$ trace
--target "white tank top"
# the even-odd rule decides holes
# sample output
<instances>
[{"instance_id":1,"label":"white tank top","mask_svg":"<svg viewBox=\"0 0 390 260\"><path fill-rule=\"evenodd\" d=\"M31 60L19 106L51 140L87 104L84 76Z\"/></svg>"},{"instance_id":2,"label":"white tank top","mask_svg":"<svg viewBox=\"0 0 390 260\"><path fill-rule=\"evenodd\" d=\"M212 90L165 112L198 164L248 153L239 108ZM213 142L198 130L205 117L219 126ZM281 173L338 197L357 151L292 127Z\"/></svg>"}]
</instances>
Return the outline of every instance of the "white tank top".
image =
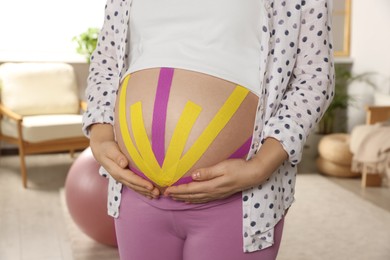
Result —
<instances>
[{"instance_id":1,"label":"white tank top","mask_svg":"<svg viewBox=\"0 0 390 260\"><path fill-rule=\"evenodd\" d=\"M148 68L163 67L182 68L212 75L243 86L259 96L260 84L259 66L260 62L261 13L261 0L132 0L130 15L130 56L128 73Z\"/></svg>"}]
</instances>

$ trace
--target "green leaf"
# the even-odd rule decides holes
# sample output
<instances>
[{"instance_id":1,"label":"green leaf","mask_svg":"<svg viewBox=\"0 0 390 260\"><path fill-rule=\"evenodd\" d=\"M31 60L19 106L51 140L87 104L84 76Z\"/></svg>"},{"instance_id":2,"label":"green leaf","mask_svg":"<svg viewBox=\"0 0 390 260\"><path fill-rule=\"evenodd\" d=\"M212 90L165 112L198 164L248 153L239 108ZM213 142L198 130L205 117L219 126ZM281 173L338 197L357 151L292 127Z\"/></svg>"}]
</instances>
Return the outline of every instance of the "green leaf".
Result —
<instances>
[{"instance_id":1,"label":"green leaf","mask_svg":"<svg viewBox=\"0 0 390 260\"><path fill-rule=\"evenodd\" d=\"M354 82L364 82L371 87L376 88L376 84L372 82L371 76L377 74L372 72L367 72L360 74L352 75L351 71L343 66L336 66L335 69L336 76L335 85L335 90L333 99L318 125L318 133L323 134L328 134L333 133L334 129L334 123L336 115L336 112L346 108L350 105L352 105L355 101L354 97L348 94L347 89L350 84Z\"/></svg>"},{"instance_id":2,"label":"green leaf","mask_svg":"<svg viewBox=\"0 0 390 260\"><path fill-rule=\"evenodd\" d=\"M76 52L84 56L89 64L90 58L92 54L96 47L99 33L100 29L91 27L79 35L72 37L72 41L76 42L77 46L76 47Z\"/></svg>"}]
</instances>

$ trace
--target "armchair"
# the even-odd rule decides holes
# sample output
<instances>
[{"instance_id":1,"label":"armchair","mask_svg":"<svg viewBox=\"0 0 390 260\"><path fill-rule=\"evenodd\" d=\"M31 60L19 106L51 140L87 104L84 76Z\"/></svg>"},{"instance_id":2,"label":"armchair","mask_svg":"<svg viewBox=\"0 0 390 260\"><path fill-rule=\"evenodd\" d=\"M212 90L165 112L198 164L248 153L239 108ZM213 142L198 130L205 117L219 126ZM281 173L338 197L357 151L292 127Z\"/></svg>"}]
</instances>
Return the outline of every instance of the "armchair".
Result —
<instances>
[{"instance_id":1,"label":"armchair","mask_svg":"<svg viewBox=\"0 0 390 260\"><path fill-rule=\"evenodd\" d=\"M40 153L69 151L73 157L73 151L84 149L89 146L89 141L83 134L81 130L81 109L82 103L79 98L74 70L69 64L59 63L5 63L0 66L0 141L17 145L19 152L21 172L23 187L27 188L27 172L25 160L25 155Z\"/></svg>"},{"instance_id":2,"label":"armchair","mask_svg":"<svg viewBox=\"0 0 390 260\"><path fill-rule=\"evenodd\" d=\"M357 126L352 130L351 135L350 149L353 155L352 171L362 172L362 187L373 186L380 186L382 182L382 176L390 171L390 124L386 123L390 118L390 106L380 105L382 106L366 106L366 124Z\"/></svg>"}]
</instances>

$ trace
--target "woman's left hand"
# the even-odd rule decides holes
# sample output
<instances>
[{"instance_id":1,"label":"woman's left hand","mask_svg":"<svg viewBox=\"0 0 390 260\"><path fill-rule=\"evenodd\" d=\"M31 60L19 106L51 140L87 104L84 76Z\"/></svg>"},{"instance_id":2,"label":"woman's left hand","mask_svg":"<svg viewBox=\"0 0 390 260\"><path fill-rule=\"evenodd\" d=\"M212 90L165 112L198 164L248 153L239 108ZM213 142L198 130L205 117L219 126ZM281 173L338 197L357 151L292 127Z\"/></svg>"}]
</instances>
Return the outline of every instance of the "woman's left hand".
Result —
<instances>
[{"instance_id":1,"label":"woman's left hand","mask_svg":"<svg viewBox=\"0 0 390 260\"><path fill-rule=\"evenodd\" d=\"M231 159L223 161L213 166L196 170L192 174L193 182L177 186L168 187L163 194L169 196L175 200L182 201L189 203L203 203L219 199L225 198L233 194L250 188L263 183L284 161L288 159L288 155L279 141L273 138L267 138L255 156L249 160L239 159Z\"/></svg>"},{"instance_id":2,"label":"woman's left hand","mask_svg":"<svg viewBox=\"0 0 390 260\"><path fill-rule=\"evenodd\" d=\"M203 168L196 170L192 173L193 182L181 185L168 187L163 194L170 197L175 200L182 201L188 203L203 203L225 198L237 192L247 189L253 185L253 178L251 182L252 173L249 166L250 162L243 159L229 159L207 168Z\"/></svg>"}]
</instances>

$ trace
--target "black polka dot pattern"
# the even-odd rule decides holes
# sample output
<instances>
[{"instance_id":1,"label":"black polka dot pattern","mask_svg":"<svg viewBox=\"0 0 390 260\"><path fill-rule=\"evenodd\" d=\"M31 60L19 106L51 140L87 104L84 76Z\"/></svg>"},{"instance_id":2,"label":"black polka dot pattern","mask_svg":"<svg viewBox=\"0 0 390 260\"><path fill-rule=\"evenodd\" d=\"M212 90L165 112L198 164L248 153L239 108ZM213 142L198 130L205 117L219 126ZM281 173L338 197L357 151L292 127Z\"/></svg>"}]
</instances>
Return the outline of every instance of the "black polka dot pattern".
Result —
<instances>
[{"instance_id":1,"label":"black polka dot pattern","mask_svg":"<svg viewBox=\"0 0 390 260\"><path fill-rule=\"evenodd\" d=\"M330 0L262 0L264 4L263 23L258 26L262 36L259 74L263 77L260 83L261 92L249 158L256 154L265 139L270 137L278 139L290 157L262 185L243 192L243 229L244 251L249 252L267 248L273 244L274 227L294 201L296 166L301 159L303 147L306 137L322 116L333 96L334 72L330 17ZM88 109L83 116L83 131L88 136L89 126L95 123L113 123L114 105L120 80L128 68L129 16L132 0L107 0L104 23L99 38L98 45L92 56L86 94ZM122 184L117 182L102 168L100 174L109 178L108 214L114 217L118 217L121 195Z\"/></svg>"},{"instance_id":2,"label":"black polka dot pattern","mask_svg":"<svg viewBox=\"0 0 390 260\"><path fill-rule=\"evenodd\" d=\"M330 34L329 1L323 0L300 1L284 0L264 1L268 14L266 23L271 27L262 28L263 34L262 56L263 66L260 71L264 77L262 88L263 98L259 103L253 143L262 144L266 138L271 137L279 140L290 157L261 187L255 187L243 193L244 215L244 250L250 252L273 245L273 228L283 216L286 209L290 207L294 200L296 165L301 159L303 147L306 137L322 116L333 96L334 72ZM259 147L251 146L250 155L254 155ZM251 197L252 192L256 195Z\"/></svg>"}]
</instances>

